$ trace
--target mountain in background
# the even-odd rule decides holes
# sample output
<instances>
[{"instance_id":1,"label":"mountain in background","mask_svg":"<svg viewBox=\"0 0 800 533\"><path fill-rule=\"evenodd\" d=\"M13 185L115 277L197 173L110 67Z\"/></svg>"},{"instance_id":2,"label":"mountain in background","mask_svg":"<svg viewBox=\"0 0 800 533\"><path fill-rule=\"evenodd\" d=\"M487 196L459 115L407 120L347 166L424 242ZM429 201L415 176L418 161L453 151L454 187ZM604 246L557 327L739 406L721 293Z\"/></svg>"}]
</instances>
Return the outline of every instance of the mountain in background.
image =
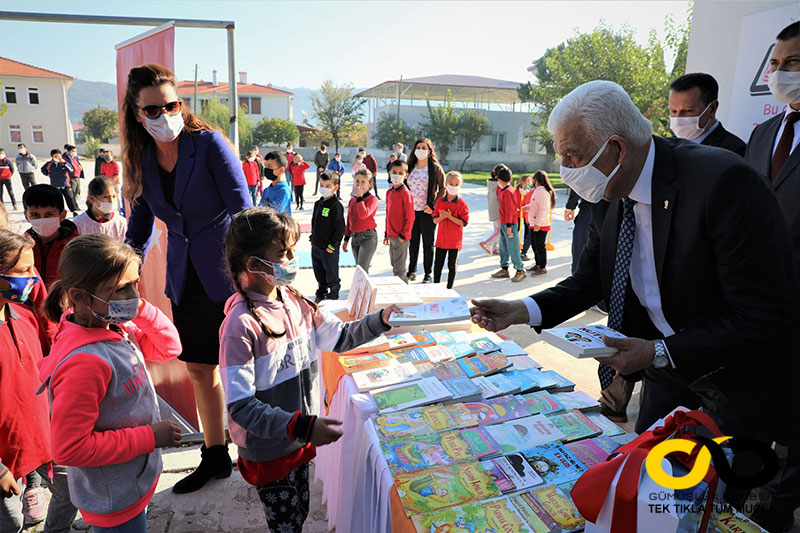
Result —
<instances>
[{"instance_id":1,"label":"mountain in background","mask_svg":"<svg viewBox=\"0 0 800 533\"><path fill-rule=\"evenodd\" d=\"M68 90L69 117L72 123L80 123L86 110L99 106L111 109L117 109L117 97L115 84L104 82L96 82L76 79ZM295 123L302 124L303 118L302 111L306 112L310 123L317 127L316 122L313 117L313 109L311 103L311 94L316 90L302 87L290 88L275 86L276 88L292 92L294 94L293 115ZM368 106L364 104L363 109L365 120L367 116ZM363 89L356 89L356 93Z\"/></svg>"}]
</instances>

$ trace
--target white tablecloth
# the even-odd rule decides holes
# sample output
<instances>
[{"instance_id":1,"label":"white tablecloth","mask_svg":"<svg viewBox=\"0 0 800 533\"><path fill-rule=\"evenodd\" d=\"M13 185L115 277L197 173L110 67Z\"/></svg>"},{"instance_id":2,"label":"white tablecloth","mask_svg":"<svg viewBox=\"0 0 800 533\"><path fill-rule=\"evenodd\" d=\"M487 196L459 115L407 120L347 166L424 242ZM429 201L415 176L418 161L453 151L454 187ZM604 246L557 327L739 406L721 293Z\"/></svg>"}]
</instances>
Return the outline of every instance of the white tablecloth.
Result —
<instances>
[{"instance_id":1,"label":"white tablecloth","mask_svg":"<svg viewBox=\"0 0 800 533\"><path fill-rule=\"evenodd\" d=\"M315 463L315 479L323 481L323 503L327 503L328 526L342 532L355 533L380 533L392 531L390 507L391 490L394 484L388 465L381 451L377 434L368 417L378 411L370 394L359 393L352 378L348 375L341 378L337 391L331 400L328 417L343 420L343 437L335 443L318 448ZM323 406L321 416L325 416Z\"/></svg>"}]
</instances>

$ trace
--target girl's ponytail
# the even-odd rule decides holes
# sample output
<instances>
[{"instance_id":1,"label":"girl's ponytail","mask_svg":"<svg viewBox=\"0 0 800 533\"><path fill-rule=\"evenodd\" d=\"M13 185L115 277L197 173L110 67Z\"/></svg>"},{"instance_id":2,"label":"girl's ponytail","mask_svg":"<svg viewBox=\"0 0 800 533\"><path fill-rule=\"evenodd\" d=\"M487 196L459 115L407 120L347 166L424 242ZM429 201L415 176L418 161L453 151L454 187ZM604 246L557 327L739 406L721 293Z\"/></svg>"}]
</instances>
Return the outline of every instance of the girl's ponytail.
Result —
<instances>
[{"instance_id":1,"label":"girl's ponytail","mask_svg":"<svg viewBox=\"0 0 800 533\"><path fill-rule=\"evenodd\" d=\"M46 317L54 323L58 323L69 305L66 291L61 280L54 281L49 289L48 295L42 307Z\"/></svg>"}]
</instances>

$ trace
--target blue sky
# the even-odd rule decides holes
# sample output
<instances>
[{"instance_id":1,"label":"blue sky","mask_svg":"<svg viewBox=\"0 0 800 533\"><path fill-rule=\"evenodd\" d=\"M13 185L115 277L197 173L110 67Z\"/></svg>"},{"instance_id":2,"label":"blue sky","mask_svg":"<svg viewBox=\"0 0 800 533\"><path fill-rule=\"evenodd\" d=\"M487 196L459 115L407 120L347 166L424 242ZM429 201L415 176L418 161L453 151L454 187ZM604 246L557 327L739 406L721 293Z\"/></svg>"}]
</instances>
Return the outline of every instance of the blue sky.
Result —
<instances>
[{"instance_id":1,"label":"blue sky","mask_svg":"<svg viewBox=\"0 0 800 533\"><path fill-rule=\"evenodd\" d=\"M106 15L234 20L236 24L237 70L248 72L248 81L290 87L317 88L325 78L359 87L370 87L388 79L445 74L469 74L523 82L531 77L525 69L544 51L571 36L575 29L588 32L603 19L616 28L627 22L636 30L638 39L644 43L651 28L661 32L668 14L681 23L685 22L688 1L558 2L486 1L406 2L394 1L326 2L204 1L66 2L45 0L32 3L35 8L17 2L18 12L34 8L37 12ZM0 21L3 56L92 81L115 82L115 44L147 30L143 27L82 25ZM225 30L176 29L176 68L179 79L193 79L195 62L199 65L199 77L210 81L213 68L224 81L227 70Z\"/></svg>"}]
</instances>

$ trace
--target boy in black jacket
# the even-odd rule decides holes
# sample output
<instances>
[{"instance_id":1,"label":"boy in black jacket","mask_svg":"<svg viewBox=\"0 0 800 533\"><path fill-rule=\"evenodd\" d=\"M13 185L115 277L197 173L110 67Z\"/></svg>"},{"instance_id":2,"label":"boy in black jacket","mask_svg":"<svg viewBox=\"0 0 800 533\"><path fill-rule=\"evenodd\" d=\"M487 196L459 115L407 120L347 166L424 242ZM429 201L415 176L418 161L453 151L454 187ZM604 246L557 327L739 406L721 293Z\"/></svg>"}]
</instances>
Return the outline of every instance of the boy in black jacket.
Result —
<instances>
[{"instance_id":1,"label":"boy in black jacket","mask_svg":"<svg viewBox=\"0 0 800 533\"><path fill-rule=\"evenodd\" d=\"M315 301L319 302L325 299L338 300L341 283L339 276L339 249L345 231L344 208L336 195L340 182L340 177L336 172L327 170L320 173L319 181L321 198L315 202L312 218L312 230L310 238L312 245L312 265L318 285Z\"/></svg>"}]
</instances>

